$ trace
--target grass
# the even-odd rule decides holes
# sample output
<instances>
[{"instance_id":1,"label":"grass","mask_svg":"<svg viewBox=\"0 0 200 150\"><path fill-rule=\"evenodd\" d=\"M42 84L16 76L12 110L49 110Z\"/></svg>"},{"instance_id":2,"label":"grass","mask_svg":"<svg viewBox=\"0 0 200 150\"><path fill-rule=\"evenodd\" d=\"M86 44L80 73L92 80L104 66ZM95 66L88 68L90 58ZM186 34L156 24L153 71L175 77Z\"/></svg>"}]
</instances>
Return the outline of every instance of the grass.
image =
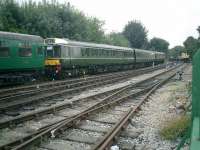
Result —
<instances>
[{"instance_id":1,"label":"grass","mask_svg":"<svg viewBox=\"0 0 200 150\"><path fill-rule=\"evenodd\" d=\"M192 91L192 83L190 81L187 85L186 83L186 88L188 92L188 95L191 95Z\"/></svg>"},{"instance_id":2,"label":"grass","mask_svg":"<svg viewBox=\"0 0 200 150\"><path fill-rule=\"evenodd\" d=\"M178 137L182 137L189 127L190 125L190 117L183 115L185 116L176 117L170 120L166 121L164 126L163 127L160 131L160 134L163 139L168 140L174 140L178 138Z\"/></svg>"}]
</instances>

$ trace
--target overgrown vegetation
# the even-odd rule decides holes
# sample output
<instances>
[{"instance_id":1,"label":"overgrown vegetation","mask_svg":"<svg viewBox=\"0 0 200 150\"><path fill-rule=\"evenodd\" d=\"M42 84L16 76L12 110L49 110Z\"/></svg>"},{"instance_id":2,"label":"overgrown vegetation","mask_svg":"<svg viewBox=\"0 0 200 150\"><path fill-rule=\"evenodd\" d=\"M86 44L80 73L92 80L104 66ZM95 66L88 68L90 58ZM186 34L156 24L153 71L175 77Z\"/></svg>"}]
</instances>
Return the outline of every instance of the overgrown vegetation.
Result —
<instances>
[{"instance_id":1,"label":"overgrown vegetation","mask_svg":"<svg viewBox=\"0 0 200 150\"><path fill-rule=\"evenodd\" d=\"M184 135L189 128L190 124L190 117L188 116L179 116L181 117L176 117L171 119L171 120L166 121L164 126L163 127L160 131L160 134L163 139L168 140L174 140L178 138L179 137L185 136Z\"/></svg>"},{"instance_id":2,"label":"overgrown vegetation","mask_svg":"<svg viewBox=\"0 0 200 150\"><path fill-rule=\"evenodd\" d=\"M191 86L192 88L191 82L187 82L189 83L174 83L170 89L172 90L172 93L169 99L170 104L169 111L172 112L176 112L176 115L173 116L167 119L163 123L161 126L160 133L161 137L166 140L176 140L176 139L185 135L186 131L188 131L191 122L190 117L190 108L191 105L189 96L191 95Z\"/></svg>"},{"instance_id":3,"label":"overgrown vegetation","mask_svg":"<svg viewBox=\"0 0 200 150\"><path fill-rule=\"evenodd\" d=\"M186 86L188 93L189 97L192 93L192 82L188 82L190 83L186 84Z\"/></svg>"}]
</instances>

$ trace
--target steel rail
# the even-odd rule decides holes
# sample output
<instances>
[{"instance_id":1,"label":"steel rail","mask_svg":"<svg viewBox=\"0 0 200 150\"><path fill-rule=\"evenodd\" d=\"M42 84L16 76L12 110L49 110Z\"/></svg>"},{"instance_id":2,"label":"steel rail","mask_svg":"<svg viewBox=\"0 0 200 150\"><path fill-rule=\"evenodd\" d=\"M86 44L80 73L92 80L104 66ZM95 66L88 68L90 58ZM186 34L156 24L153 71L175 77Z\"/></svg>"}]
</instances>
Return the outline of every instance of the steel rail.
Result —
<instances>
[{"instance_id":1,"label":"steel rail","mask_svg":"<svg viewBox=\"0 0 200 150\"><path fill-rule=\"evenodd\" d=\"M92 84L86 85L81 86L70 89L67 89L60 91L50 93L46 93L42 95L36 95L35 97L31 97L28 99L17 100L5 103L0 103L0 111L3 111L7 109L16 108L16 107L25 105L42 100L49 98L51 98L55 96L64 94L68 94L72 93L76 91L81 91L90 88L98 86L105 84L113 83L118 81L119 80L123 79L124 77L128 78L130 74L130 76L132 76L130 73L129 75L123 76L121 76L114 78L111 77L106 80L102 81L102 79L97 80L97 82L95 83L92 82ZM148 71L153 71L154 69L152 68ZM142 72L137 72L136 76L137 75L141 73ZM147 70L146 72L148 72Z\"/></svg>"},{"instance_id":2,"label":"steel rail","mask_svg":"<svg viewBox=\"0 0 200 150\"><path fill-rule=\"evenodd\" d=\"M152 77L145 80L140 81L133 84L124 86L125 87L119 87L121 88L114 89L100 93L94 95L88 96L90 97L81 98L76 100L71 103L67 102L67 103L60 104L52 106L39 110L34 111L30 113L23 115L17 116L13 118L3 121L0 122L0 128L3 128L9 126L13 126L13 125L21 123L25 121L30 120L38 116L41 116L50 113L55 113L57 111L64 109L73 104L82 100L94 97L99 95L109 93L107 92L112 92L125 88L125 90L127 86L127 89L129 86L136 86L143 83L156 77L162 74L163 73L161 73L157 75ZM110 97L107 97L104 99L108 98Z\"/></svg>"},{"instance_id":3,"label":"steel rail","mask_svg":"<svg viewBox=\"0 0 200 150\"><path fill-rule=\"evenodd\" d=\"M83 100L91 98L104 94L111 92L117 91L118 90L123 88L125 87L122 87L115 89L108 91L107 91L93 95L86 97L78 99L74 101L72 101L72 103L67 102L65 103L54 105L40 110L34 111L30 113L18 116L15 117L4 121L0 121L0 129L5 127L12 126L16 124L22 123L26 121L30 120L38 116L42 116L49 113L55 113L60 110L62 110L74 104Z\"/></svg>"},{"instance_id":4,"label":"steel rail","mask_svg":"<svg viewBox=\"0 0 200 150\"><path fill-rule=\"evenodd\" d=\"M22 90L23 92L23 94L33 92L37 90L39 91L40 90L43 88L48 87L61 85L66 84L73 84L71 83L86 81L94 79L106 77L113 76L123 75L124 74L129 73L129 74L142 71L150 70L153 68L151 67L147 67L149 68L145 68L134 70L124 72L110 73L101 75L97 75L89 77L68 80L56 81L45 83L37 84L26 86L22 86L14 88L4 89L0 89L0 98L5 98L11 96L20 95L21 93ZM158 69L162 68L165 65L158 65L160 66L156 66L155 69L157 68ZM24 91L24 90L28 90L29 91ZM40 89L37 88L39 87Z\"/></svg>"},{"instance_id":5,"label":"steel rail","mask_svg":"<svg viewBox=\"0 0 200 150\"><path fill-rule=\"evenodd\" d=\"M64 90L51 93L46 93L46 94L33 97L31 97L28 99L24 99L19 101L17 100L13 102L7 103L3 103L3 105L0 105L0 111L3 111L8 109L15 108L21 106L22 106L35 102L46 99L54 97L59 95L68 94L78 91L80 91L90 88L98 86L107 84L112 83L119 80L124 78L124 76L122 76L112 79L109 78L108 80L101 81L103 80L98 81L98 82L87 85L82 86Z\"/></svg>"},{"instance_id":6,"label":"steel rail","mask_svg":"<svg viewBox=\"0 0 200 150\"><path fill-rule=\"evenodd\" d=\"M92 113L101 110L103 108L112 106L117 103L126 99L132 96L135 96L144 92L147 90L149 90L149 88L144 90L143 90L136 93L132 94L129 95L115 100L109 103L105 104L103 104L100 106L89 110L69 119L63 120L65 121L59 122L59 123L49 127L49 128L42 130L42 132L40 132L33 137L19 145L18 145L12 149L14 150L18 150L21 149L25 147L29 144L33 142L38 139L40 139L45 136L52 137L52 138L56 136L61 132L62 132L68 128L74 125L74 124L87 116Z\"/></svg>"},{"instance_id":7,"label":"steel rail","mask_svg":"<svg viewBox=\"0 0 200 150\"><path fill-rule=\"evenodd\" d=\"M73 116L69 118L66 118L62 120L42 128L34 133L31 133L33 134L27 136L22 139L17 140L5 145L1 146L0 145L0 149L5 149L11 147L17 143L17 144L23 142L21 141L27 140L27 141L33 138L36 138L33 136L37 136L42 133L42 135L44 134L48 134L48 131L51 131L57 127L57 126L65 124L67 121L67 124L74 123L75 123L75 121L80 119L84 116L97 110L99 110L105 107L106 106L110 106L118 102L119 100L115 100L111 102L109 102L105 104L104 103L110 98L121 92L122 88L120 91L116 92L116 93L111 95L107 98L106 98L100 102L90 107L86 110L82 112L79 114ZM135 96L143 92L140 91L135 93L134 92ZM124 88L125 91L128 88ZM121 101L125 99L123 98L124 99L120 99Z\"/></svg>"},{"instance_id":8,"label":"steel rail","mask_svg":"<svg viewBox=\"0 0 200 150\"><path fill-rule=\"evenodd\" d=\"M40 139L44 136L48 136L55 137L57 135L61 132L62 132L66 129L70 127L78 121L79 121L95 111L102 110L102 108L108 107L118 103L133 96L135 96L137 95L148 91L156 85L152 85L152 86L138 92L134 93L124 96L106 104L101 104L103 105L99 106L96 108L91 109L72 118L64 120L63 122L59 122L59 124L54 125L37 134L33 137L31 139L27 140L21 144L13 148L13 150L16 150L21 149L25 147L29 144L35 141L35 140ZM173 76L175 74L174 72Z\"/></svg>"},{"instance_id":9,"label":"steel rail","mask_svg":"<svg viewBox=\"0 0 200 150\"><path fill-rule=\"evenodd\" d=\"M137 106L135 107L130 108L128 112L115 124L113 128L109 130L109 131L98 143L93 146L92 150L108 150L112 144L114 140L120 133L120 131L124 130L127 125L128 125L129 121L132 117L134 115L139 111L143 103L144 105L145 101L147 101L150 95L154 92L162 85L170 79L174 77L177 74L175 73L173 74L156 85L149 91Z\"/></svg>"},{"instance_id":10,"label":"steel rail","mask_svg":"<svg viewBox=\"0 0 200 150\"><path fill-rule=\"evenodd\" d=\"M91 107L86 111L78 115L76 115L73 117L64 119L63 121L56 123L58 124L53 124L53 125L38 131L32 134L31 135L18 140L18 141L11 142L10 145L8 144L1 147L0 148L3 149L10 148L12 147L13 149L13 143L15 146L16 142L18 146L14 147L14 149L20 149L24 147L28 144L32 142L33 142L39 138L40 138L46 135L50 136L52 134L57 134L61 131L64 130L64 126L65 128L67 124L67 129L71 125L77 121L74 120L79 120L84 116L86 116L91 113L97 110L101 110L104 107L110 106L119 102L125 99L130 97L131 96L135 95L135 96L147 90L150 90L150 88L143 90L126 96L113 101L106 104L102 104L96 108ZM172 70L178 67L178 66L176 67L171 69L165 72L161 73L162 74L163 74ZM22 141L26 141L22 143L21 143ZM160 75L155 75L158 76ZM19 144L20 143L22 144Z\"/></svg>"},{"instance_id":11,"label":"steel rail","mask_svg":"<svg viewBox=\"0 0 200 150\"><path fill-rule=\"evenodd\" d=\"M100 78L95 78L91 80L86 80L79 82L72 83L64 85L55 86L46 88L47 89L39 89L33 90L26 92L20 93L16 93L16 94L5 97L0 98L0 102L3 101L9 101L9 99L13 98L11 99L21 98L25 96L31 96L35 94L38 94L43 92L56 91L63 88L69 89L80 86L80 85L84 85L84 84L86 85L91 83L100 81L105 79L106 80L107 80L114 78L123 76L121 74L118 76L111 76L113 75L109 76ZM126 75L125 76L126 78Z\"/></svg>"}]
</instances>

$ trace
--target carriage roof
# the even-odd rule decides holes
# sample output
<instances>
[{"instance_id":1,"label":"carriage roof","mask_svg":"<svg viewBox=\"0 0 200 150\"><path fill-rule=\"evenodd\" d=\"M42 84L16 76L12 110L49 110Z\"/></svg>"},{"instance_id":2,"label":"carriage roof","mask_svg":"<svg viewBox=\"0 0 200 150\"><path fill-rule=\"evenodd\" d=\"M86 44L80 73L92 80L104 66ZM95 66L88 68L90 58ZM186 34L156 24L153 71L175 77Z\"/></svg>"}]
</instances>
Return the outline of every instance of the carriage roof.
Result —
<instances>
[{"instance_id":1,"label":"carriage roof","mask_svg":"<svg viewBox=\"0 0 200 150\"><path fill-rule=\"evenodd\" d=\"M52 44L60 44L73 46L82 47L92 47L97 48L108 49L123 50L131 51L133 50L132 48L124 47L110 45L104 44L98 44L90 42L85 42L75 41L67 39L50 38L46 39L48 40L55 40L51 42L53 43L49 43Z\"/></svg>"},{"instance_id":2,"label":"carriage roof","mask_svg":"<svg viewBox=\"0 0 200 150\"><path fill-rule=\"evenodd\" d=\"M147 53L152 55L156 53L159 54L163 54L165 53L153 51L147 50L138 49L126 47L116 46L104 44L98 44L90 42L85 42L75 41L64 38L47 38L46 40L48 41L49 39L50 43L51 44L68 45L72 46L83 47L92 47L97 48L110 49L121 50L126 51L130 51L135 50L137 52L142 52ZM48 45L48 42L47 43Z\"/></svg>"},{"instance_id":3,"label":"carriage roof","mask_svg":"<svg viewBox=\"0 0 200 150\"><path fill-rule=\"evenodd\" d=\"M32 41L30 42L43 42L43 38L39 36L35 35L23 34L16 33L6 32L0 31L0 38L5 38L15 40Z\"/></svg>"}]
</instances>

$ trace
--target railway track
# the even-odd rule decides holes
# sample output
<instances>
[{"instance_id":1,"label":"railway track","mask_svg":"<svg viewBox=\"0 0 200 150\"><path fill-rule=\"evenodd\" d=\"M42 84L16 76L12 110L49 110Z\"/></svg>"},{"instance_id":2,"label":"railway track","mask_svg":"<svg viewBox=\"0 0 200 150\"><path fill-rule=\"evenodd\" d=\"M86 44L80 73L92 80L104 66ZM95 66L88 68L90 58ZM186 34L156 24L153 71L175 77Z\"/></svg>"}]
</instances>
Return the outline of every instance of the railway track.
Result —
<instances>
[{"instance_id":1,"label":"railway track","mask_svg":"<svg viewBox=\"0 0 200 150\"><path fill-rule=\"evenodd\" d=\"M9 114L7 115L3 115L3 113L2 113L0 121L0 128L3 128L9 126L15 126L15 125L31 119L36 118L39 116L47 114L56 112L56 111L71 107L72 105L82 103L84 102L86 106L89 106L98 101L98 98L96 101L96 97L100 97L100 99L101 99L109 95L110 95L116 91L121 89L124 88L124 84L123 86L116 87L106 90L101 91L85 97L81 97L73 100L73 99L68 100L63 102L63 98L59 99L58 97L58 102L57 99L53 99L53 104L51 100L47 101L41 101L43 102L47 102L44 104L47 104L46 107L39 107L39 105L32 106L28 106L28 108L34 107L39 108L35 110L29 109L23 109L27 107L20 107L19 109L15 109L13 113L20 114L18 115ZM139 84L140 83L136 83L135 85ZM54 102L56 101L57 103L55 104ZM59 101L60 99L61 101L60 103ZM80 107L79 109L81 109ZM147 75L148 77L148 74ZM90 103L87 103L88 102ZM12 114L12 111L11 112Z\"/></svg>"},{"instance_id":2,"label":"railway track","mask_svg":"<svg viewBox=\"0 0 200 150\"><path fill-rule=\"evenodd\" d=\"M39 104L43 107L44 106L49 106L56 103L56 101L64 101L65 98L59 99L55 98L58 96L64 95L68 95L68 99L69 98L73 97L73 94L81 91L99 86L105 85L117 82L122 80L125 79L152 71L160 68L164 66L157 66L156 68L152 68L140 69L135 71L131 71L123 73L117 73L113 75L112 74L99 76L95 77L92 77L84 79L80 79L65 81L58 81L54 83L51 83L43 85L37 85L44 88L40 89L32 89L31 91L29 86L25 88L29 89L29 90L24 92L21 91L23 87L15 89L14 88L12 92L10 92L10 88L6 94L6 90L4 90L5 94L1 95L0 102L0 111L5 113L6 115L11 116L15 116L20 115L20 111L16 111L16 109L20 107L21 111L22 112L28 110L28 111L33 110L38 107L37 103L39 102L43 102L43 104ZM35 88L35 86L30 86L32 87L30 88ZM29 104L33 104L32 108ZM48 102L44 104L47 100ZM37 104L34 106L35 102ZM15 93L13 93L14 90ZM15 111L12 110L15 109Z\"/></svg>"},{"instance_id":3,"label":"railway track","mask_svg":"<svg viewBox=\"0 0 200 150\"><path fill-rule=\"evenodd\" d=\"M85 85L101 80L107 79L111 79L124 76L124 77L135 76L139 74L151 71L158 69L160 69L164 67L164 65L160 65L153 68L151 67L134 70L123 72L112 73L101 75L97 75L83 78L73 79L69 80L55 81L44 83L34 85L22 86L11 88L5 89L1 89L0 92L0 101L8 101L9 99L16 98L14 99L21 97L19 98L30 96L48 91L52 91L59 90L63 88L72 88L77 87L81 85Z\"/></svg>"},{"instance_id":4,"label":"railway track","mask_svg":"<svg viewBox=\"0 0 200 150\"><path fill-rule=\"evenodd\" d=\"M10 149L14 148L15 149L20 149L24 147L33 142L38 141L38 138L41 139L41 137L51 136L53 137L59 134L62 132L66 133L68 131L64 132L67 128L71 127L70 130L79 130L80 126L77 124L81 124L88 121L85 121L88 120L91 122L97 122L101 124L103 124L107 122L100 121L97 119L95 120L95 114L98 119L98 115L93 112L100 112L98 113L106 115L107 114L115 114L115 112L114 112L116 107L123 107L121 106L121 102L125 103L122 105L127 105L127 107L125 111L121 110L122 111L118 110L118 116L122 116L122 114L129 112L133 105L134 106L141 105L144 100L148 96L143 96L144 93L158 86L166 80L166 78L163 71L163 73L158 74L138 82L137 84L135 83L116 90L114 90L112 94L107 96L107 95L102 99L94 104L90 106L78 113L69 117L69 116L59 120L59 121L52 123L49 124L28 135L23 137L18 140L15 140L9 143L0 146L1 149L6 149L6 148ZM89 144L89 148L94 147L96 142L93 143L85 141L85 142L79 140L77 141L86 144L86 150ZM169 74L167 78L171 77L175 74L176 70L169 70L168 73ZM67 140L65 137L65 141L71 141L68 143L72 142L72 143L76 140L74 139L69 139ZM40 145L44 149L50 149L52 148L48 148L48 143L46 146ZM107 123L107 124L111 126L115 126L114 123ZM103 139L103 133L105 132L103 132L99 134ZM120 117L116 119L121 121ZM92 115L94 115L91 119L90 116ZM92 138L89 139L96 139L91 136ZM74 136L68 136L69 137L67 138L72 137ZM108 108L110 108L108 113ZM115 107L112 106L115 105ZM69 132L70 133L73 131Z\"/></svg>"},{"instance_id":5,"label":"railway track","mask_svg":"<svg viewBox=\"0 0 200 150\"><path fill-rule=\"evenodd\" d=\"M135 115L136 115L143 103L145 103L145 102L154 91L169 79L174 76L172 75L170 76L156 85L152 87L153 88L144 95L140 100L140 102L136 103L136 106L134 106L135 104L135 102L129 110L127 110L119 120L119 121L114 124L110 130L110 131L105 134L99 141L94 144L91 149L94 150L101 150L110 149L110 147L114 144L112 143L116 144L116 143L120 145L122 149L134 149L134 143L132 146L129 142L128 144L124 141L118 142L121 140L117 141L117 137L121 136L122 138L123 136L124 130L126 130L126 128L130 122L130 119ZM132 135L128 135L128 130L124 133L126 133L125 137L132 138ZM135 137L133 134L133 138ZM134 126L133 124L132 126ZM121 133L123 134L120 134Z\"/></svg>"}]
</instances>

